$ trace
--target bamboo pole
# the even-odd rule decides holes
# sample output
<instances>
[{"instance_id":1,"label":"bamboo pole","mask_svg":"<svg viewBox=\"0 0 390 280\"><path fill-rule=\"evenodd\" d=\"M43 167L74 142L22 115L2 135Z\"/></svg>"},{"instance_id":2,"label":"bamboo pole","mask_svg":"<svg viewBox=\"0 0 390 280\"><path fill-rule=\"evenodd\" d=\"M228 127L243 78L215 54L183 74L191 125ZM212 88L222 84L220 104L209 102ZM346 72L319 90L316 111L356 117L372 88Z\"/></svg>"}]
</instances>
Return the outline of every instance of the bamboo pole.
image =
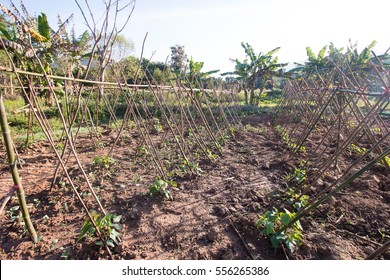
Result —
<instances>
[{"instance_id":1,"label":"bamboo pole","mask_svg":"<svg viewBox=\"0 0 390 280\"><path fill-rule=\"evenodd\" d=\"M18 171L17 166L17 162L13 148L13 144L6 116L5 106L4 106L2 93L0 91L0 124L7 153L7 155L14 184L13 188L14 188L17 194L20 207L25 224L34 244L38 242L37 235L31 220L29 214L25 197L25 194Z\"/></svg>"},{"instance_id":2,"label":"bamboo pole","mask_svg":"<svg viewBox=\"0 0 390 280\"><path fill-rule=\"evenodd\" d=\"M373 252L368 256L367 255L366 260L372 260L384 253L390 248L390 240L387 241L387 242Z\"/></svg>"},{"instance_id":3,"label":"bamboo pole","mask_svg":"<svg viewBox=\"0 0 390 280\"><path fill-rule=\"evenodd\" d=\"M380 155L376 158L371 161L357 172L346 179L343 182L328 193L323 195L322 197L317 197L318 199L310 204L301 209L291 221L288 225L282 227L275 233L279 233L284 231L291 226L300 219L305 216L314 209L315 209L321 204L328 199L333 196L341 190L345 188L352 182L359 177L365 172L374 166L378 162L388 155L390 152L390 146Z\"/></svg>"}]
</instances>

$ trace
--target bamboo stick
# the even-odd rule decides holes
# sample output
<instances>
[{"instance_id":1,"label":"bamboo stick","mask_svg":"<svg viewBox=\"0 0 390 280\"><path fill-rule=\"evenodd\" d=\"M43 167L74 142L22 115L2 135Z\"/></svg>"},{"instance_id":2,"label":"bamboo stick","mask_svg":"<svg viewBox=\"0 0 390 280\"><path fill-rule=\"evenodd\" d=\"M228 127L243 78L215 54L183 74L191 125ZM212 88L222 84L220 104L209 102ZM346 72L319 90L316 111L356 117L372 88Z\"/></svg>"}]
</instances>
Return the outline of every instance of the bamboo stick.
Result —
<instances>
[{"instance_id":1,"label":"bamboo stick","mask_svg":"<svg viewBox=\"0 0 390 280\"><path fill-rule=\"evenodd\" d=\"M17 194L20 207L25 224L34 244L38 242L37 234L30 218L25 197L25 194L18 171L17 166L17 160L14 152L12 139L8 125L5 108L3 101L3 97L0 91L0 123L4 141L11 172L14 184L13 188L15 189Z\"/></svg>"}]
</instances>

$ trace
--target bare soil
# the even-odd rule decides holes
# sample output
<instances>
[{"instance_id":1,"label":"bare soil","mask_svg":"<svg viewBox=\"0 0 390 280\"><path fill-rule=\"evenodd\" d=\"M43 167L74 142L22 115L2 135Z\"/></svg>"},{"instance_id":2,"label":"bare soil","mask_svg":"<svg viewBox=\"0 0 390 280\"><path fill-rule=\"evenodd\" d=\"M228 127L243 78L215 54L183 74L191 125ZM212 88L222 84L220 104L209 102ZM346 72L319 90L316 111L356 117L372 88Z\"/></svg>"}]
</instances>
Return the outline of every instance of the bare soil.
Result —
<instances>
[{"instance_id":1,"label":"bare soil","mask_svg":"<svg viewBox=\"0 0 390 280\"><path fill-rule=\"evenodd\" d=\"M213 162L199 165L203 171L202 176L178 178L179 187L172 191L173 200L168 200L160 196L149 196L148 185L154 176L149 163L142 161L129 152L129 145L137 145L132 142L124 142L117 148L114 156L117 161L113 171L101 178L92 166L93 157L107 154L107 148L96 151L87 150L89 138L82 138L78 148L81 161L86 164L86 168L107 211L122 216L122 243L113 249L114 259L241 259L363 259L382 244L390 234L390 178L379 166L354 182L334 199L321 206L302 221L304 238L304 243L292 256L281 250L275 250L268 239L261 235L256 225L259 215L275 206L281 209L289 205L279 197L286 191L285 175L293 170L300 160L289 152L270 124L270 116L248 116L244 121L249 127L236 132L235 136L223 149L223 156ZM109 259L107 252L97 245L92 237L76 243L85 215L69 187L57 187L50 191L50 185L56 161L47 143L37 143L30 149L19 153L24 162L20 170L32 219L41 240L36 246L30 241L26 232L17 220L11 222L11 217L17 215L10 210L18 203L15 197L7 206L1 218L0 239L0 259L63 259L62 254L70 248L68 259ZM5 158L4 148L0 147L0 196L4 196L13 184ZM75 166L70 174L74 178L81 175ZM109 144L114 139L107 130L105 142ZM386 252L381 258L390 260L390 253Z\"/></svg>"}]
</instances>

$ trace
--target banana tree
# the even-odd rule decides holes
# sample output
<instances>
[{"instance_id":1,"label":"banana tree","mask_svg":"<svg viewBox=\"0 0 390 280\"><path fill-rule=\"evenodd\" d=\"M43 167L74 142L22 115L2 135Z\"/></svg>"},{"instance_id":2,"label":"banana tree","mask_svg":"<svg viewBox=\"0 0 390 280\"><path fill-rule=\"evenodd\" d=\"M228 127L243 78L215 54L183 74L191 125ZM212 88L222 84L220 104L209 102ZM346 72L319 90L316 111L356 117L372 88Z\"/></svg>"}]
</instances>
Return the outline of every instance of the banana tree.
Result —
<instances>
[{"instance_id":1,"label":"banana tree","mask_svg":"<svg viewBox=\"0 0 390 280\"><path fill-rule=\"evenodd\" d=\"M306 51L308 59L305 63L295 63L296 67L292 69L287 72L287 76L292 76L295 78L301 77L301 76L317 72L323 72L329 69L329 65L330 65L329 61L328 56L324 56L327 54L328 46L326 45L321 49L317 55L314 52L310 47L306 47ZM335 58L339 59L341 58L336 55L339 54L338 49L331 45L330 50L332 50ZM329 51L329 55L331 55L331 51Z\"/></svg>"},{"instance_id":2,"label":"banana tree","mask_svg":"<svg viewBox=\"0 0 390 280\"><path fill-rule=\"evenodd\" d=\"M308 60L303 64L295 63L297 67L290 70L287 74L294 76L294 78L305 75L309 75L313 73L320 73L324 75L331 72L331 71L336 65L345 73L351 73L351 69L356 74L363 74L370 71L369 63L375 63L377 58L373 58L372 51L376 44L376 41L374 41L366 47L360 52L358 50L356 44L350 44L350 45L345 52L343 48L336 48L333 43L330 43L329 48L325 46L321 49L317 55L313 51L310 47L306 47L307 57ZM384 54L377 59L386 66L386 59L388 59L388 55Z\"/></svg>"},{"instance_id":3,"label":"banana tree","mask_svg":"<svg viewBox=\"0 0 390 280\"><path fill-rule=\"evenodd\" d=\"M245 103L253 105L255 102L255 89L260 88L260 95L264 90L267 82L272 81L273 77L279 76L282 68L288 64L282 63L278 63L278 57L273 55L280 50L280 46L264 54L261 51L257 56L253 48L250 44L242 42L241 45L244 49L246 56L244 60L232 59L235 64L235 71L222 74L223 75L233 74L238 76L237 78L240 82L245 95Z\"/></svg>"},{"instance_id":4,"label":"banana tree","mask_svg":"<svg viewBox=\"0 0 390 280\"><path fill-rule=\"evenodd\" d=\"M225 72L220 75L225 76L229 75L230 80L231 79L230 75L236 75L235 79L238 83L240 87L239 91L243 90L244 92L245 100L245 104L247 105L249 104L248 93L248 87L247 87L250 76L250 65L248 62L248 58L243 61L241 61L237 59L231 59L232 61L236 63L234 72Z\"/></svg>"},{"instance_id":5,"label":"banana tree","mask_svg":"<svg viewBox=\"0 0 390 280\"><path fill-rule=\"evenodd\" d=\"M188 79L192 85L193 86L195 86L197 81L201 81L206 78L212 74L219 72L219 70L212 70L207 72L203 72L201 71L204 65L204 62L197 62L191 57L190 56L189 64L189 68Z\"/></svg>"},{"instance_id":6,"label":"banana tree","mask_svg":"<svg viewBox=\"0 0 390 280\"><path fill-rule=\"evenodd\" d=\"M3 17L7 18L0 26L0 34L2 38L2 44L0 44L0 49L6 49L12 55L13 61L18 68L32 72L42 73L44 71L49 74L52 74L52 67L54 60L62 50L63 42L63 36L66 26L72 17L68 18L65 22L60 25L56 32L49 25L46 14L42 13L35 18L29 15L25 6L21 4L23 15L11 1L12 11L0 3L0 9L3 14ZM39 57L40 63L36 63L35 56ZM43 79L40 83L46 84ZM27 104L28 102L23 95Z\"/></svg>"},{"instance_id":7,"label":"banana tree","mask_svg":"<svg viewBox=\"0 0 390 280\"><path fill-rule=\"evenodd\" d=\"M80 77L85 78L85 73L82 73L82 66L83 58L91 58L90 47L90 36L87 30L77 38L73 27L70 34L64 31L63 40L61 43L61 55L57 59L57 70L60 74L64 74L70 77ZM63 73L65 69L65 73Z\"/></svg>"}]
</instances>

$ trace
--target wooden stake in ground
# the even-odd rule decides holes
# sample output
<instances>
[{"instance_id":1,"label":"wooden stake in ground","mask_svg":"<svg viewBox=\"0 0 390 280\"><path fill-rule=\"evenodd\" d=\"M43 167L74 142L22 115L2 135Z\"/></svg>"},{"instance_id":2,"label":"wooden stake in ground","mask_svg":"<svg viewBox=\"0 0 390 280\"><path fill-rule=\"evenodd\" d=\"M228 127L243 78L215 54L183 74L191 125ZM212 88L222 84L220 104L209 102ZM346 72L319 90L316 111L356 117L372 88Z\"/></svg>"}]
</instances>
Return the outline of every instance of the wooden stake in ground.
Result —
<instances>
[{"instance_id":1,"label":"wooden stake in ground","mask_svg":"<svg viewBox=\"0 0 390 280\"><path fill-rule=\"evenodd\" d=\"M29 232L33 242L36 243L37 241L37 235L30 218L25 197L24 190L22 186L17 167L16 157L14 152L12 139L10 133L6 116L5 107L3 103L3 98L0 92L0 124L6 149L9 162L14 185L13 187L17 193L18 198L20 207L24 221L28 231Z\"/></svg>"}]
</instances>

